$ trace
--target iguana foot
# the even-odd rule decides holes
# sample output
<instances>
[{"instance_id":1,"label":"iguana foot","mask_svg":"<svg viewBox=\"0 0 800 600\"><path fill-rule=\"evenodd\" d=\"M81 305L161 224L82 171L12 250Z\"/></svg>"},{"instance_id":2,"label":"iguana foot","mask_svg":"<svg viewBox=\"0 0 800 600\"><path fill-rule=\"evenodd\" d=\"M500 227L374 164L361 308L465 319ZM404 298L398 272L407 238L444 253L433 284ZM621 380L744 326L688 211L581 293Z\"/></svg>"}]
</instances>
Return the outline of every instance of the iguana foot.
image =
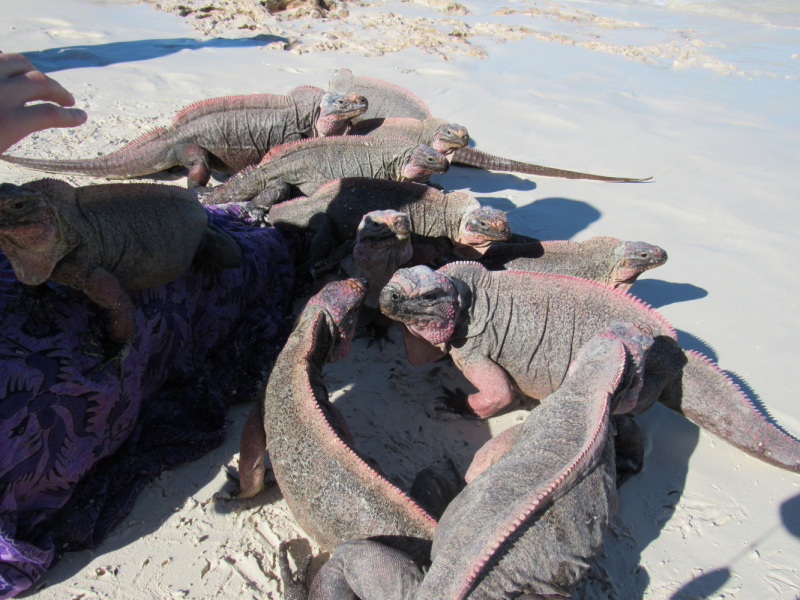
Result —
<instances>
[{"instance_id":1,"label":"iguana foot","mask_svg":"<svg viewBox=\"0 0 800 600\"><path fill-rule=\"evenodd\" d=\"M86 371L86 375L92 375L105 370L110 364L114 363L116 367L116 373L118 377L122 378L122 364L124 359L128 354L133 344L133 340L117 340L106 338L100 340L100 353L93 355L101 358L100 362Z\"/></svg>"},{"instance_id":2,"label":"iguana foot","mask_svg":"<svg viewBox=\"0 0 800 600\"><path fill-rule=\"evenodd\" d=\"M292 574L288 559L288 542L281 542L278 549L277 560L281 578L283 583L285 600L307 600L309 594L309 590L306 584L307 573L312 559L311 554L306 558L296 573Z\"/></svg>"},{"instance_id":3,"label":"iguana foot","mask_svg":"<svg viewBox=\"0 0 800 600\"><path fill-rule=\"evenodd\" d=\"M385 343L396 344L390 335L391 325L387 326L379 322L372 321L357 329L354 339L367 338L368 340L367 347L369 348L373 343L377 343L380 350L384 349Z\"/></svg>"},{"instance_id":4,"label":"iguana foot","mask_svg":"<svg viewBox=\"0 0 800 600\"><path fill-rule=\"evenodd\" d=\"M8 306L15 307L21 304L30 317L31 322L35 328L39 328L47 326L53 322L52 317L54 310L51 300L53 294L63 299L67 297L62 292L50 287L46 282L38 285L24 285L21 294L10 302Z\"/></svg>"},{"instance_id":5,"label":"iguana foot","mask_svg":"<svg viewBox=\"0 0 800 600\"><path fill-rule=\"evenodd\" d=\"M269 223L268 218L268 209L251 202L246 205L245 211L250 217L253 220L254 224Z\"/></svg>"},{"instance_id":6,"label":"iguana foot","mask_svg":"<svg viewBox=\"0 0 800 600\"><path fill-rule=\"evenodd\" d=\"M434 419L441 420L450 420L455 416L459 416L466 419L479 419L468 403L468 394L459 388L452 390L442 387L443 396L438 397L432 406L428 416Z\"/></svg>"},{"instance_id":7,"label":"iguana foot","mask_svg":"<svg viewBox=\"0 0 800 600\"><path fill-rule=\"evenodd\" d=\"M225 470L225 474L228 481L236 487L230 493L231 498L240 498L240 478L238 470L226 464ZM259 493L272 484L276 483L276 479L272 470L273 469L265 469L264 476L264 485L259 491ZM252 497L257 494L253 494L241 499L243 500Z\"/></svg>"}]
</instances>

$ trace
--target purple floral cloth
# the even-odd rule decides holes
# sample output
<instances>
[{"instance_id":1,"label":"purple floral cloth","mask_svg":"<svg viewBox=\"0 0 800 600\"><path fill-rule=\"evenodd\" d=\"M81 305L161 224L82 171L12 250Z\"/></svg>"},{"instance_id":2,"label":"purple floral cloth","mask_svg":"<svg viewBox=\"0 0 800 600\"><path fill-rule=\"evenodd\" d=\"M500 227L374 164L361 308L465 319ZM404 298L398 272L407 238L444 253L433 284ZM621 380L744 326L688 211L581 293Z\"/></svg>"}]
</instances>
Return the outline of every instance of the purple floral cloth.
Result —
<instances>
[{"instance_id":1,"label":"purple floral cloth","mask_svg":"<svg viewBox=\"0 0 800 600\"><path fill-rule=\"evenodd\" d=\"M23 289L4 255L0 254L0 478L0 599L10 598L33 584L62 551L96 547L129 512L136 496L146 482L172 464L193 460L219 445L226 435L226 403L251 399L289 332L286 316L295 277L295 262L303 258L305 237L287 238L275 229L243 225L240 208L207 207L210 222L234 236L243 251L242 267L217 271L192 267L174 282L151 289L129 292L136 307L137 337L120 370L113 364L94 374L89 374L101 359L97 351L107 327L107 312L76 290L50 282L47 297L52 307L46 319L35 319L18 299Z\"/></svg>"}]
</instances>

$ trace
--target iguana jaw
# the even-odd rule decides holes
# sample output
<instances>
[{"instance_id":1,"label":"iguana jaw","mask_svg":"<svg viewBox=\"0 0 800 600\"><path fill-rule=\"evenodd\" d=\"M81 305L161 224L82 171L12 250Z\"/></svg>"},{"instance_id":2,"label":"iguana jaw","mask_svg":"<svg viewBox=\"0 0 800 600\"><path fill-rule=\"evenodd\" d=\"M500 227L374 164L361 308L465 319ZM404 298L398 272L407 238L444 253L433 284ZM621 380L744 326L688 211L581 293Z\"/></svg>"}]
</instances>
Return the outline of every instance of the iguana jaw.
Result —
<instances>
[{"instance_id":1,"label":"iguana jaw","mask_svg":"<svg viewBox=\"0 0 800 600\"><path fill-rule=\"evenodd\" d=\"M477 258L483 255L488 249L493 241L504 241L510 239L511 233L506 214L487 205L471 212L463 217L459 238L455 243L455 252L457 256L467 259Z\"/></svg>"},{"instance_id":2,"label":"iguana jaw","mask_svg":"<svg viewBox=\"0 0 800 600\"><path fill-rule=\"evenodd\" d=\"M47 280L60 257L60 234L57 216L45 198L40 192L21 186L3 183L0 187L0 246L8 257L19 280L28 285L37 285Z\"/></svg>"},{"instance_id":3,"label":"iguana jaw","mask_svg":"<svg viewBox=\"0 0 800 600\"><path fill-rule=\"evenodd\" d=\"M379 303L382 312L390 318L402 322L414 334L435 345L446 343L453 334L459 310L458 294L454 285L447 277L424 266L419 266L411 268L398 270L381 292Z\"/></svg>"},{"instance_id":4,"label":"iguana jaw","mask_svg":"<svg viewBox=\"0 0 800 600\"><path fill-rule=\"evenodd\" d=\"M446 157L438 151L428 146L420 144L413 150L405 161L401 169L401 176L403 181L417 181L429 175L446 173L449 168L450 164Z\"/></svg>"}]
</instances>

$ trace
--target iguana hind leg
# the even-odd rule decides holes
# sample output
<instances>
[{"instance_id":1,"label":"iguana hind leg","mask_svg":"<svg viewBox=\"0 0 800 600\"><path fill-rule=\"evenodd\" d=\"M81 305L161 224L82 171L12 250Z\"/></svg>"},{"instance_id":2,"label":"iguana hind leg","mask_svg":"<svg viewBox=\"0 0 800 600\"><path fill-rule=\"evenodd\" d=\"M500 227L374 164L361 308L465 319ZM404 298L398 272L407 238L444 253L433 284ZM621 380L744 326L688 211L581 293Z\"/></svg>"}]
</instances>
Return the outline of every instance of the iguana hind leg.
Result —
<instances>
[{"instance_id":1,"label":"iguana hind leg","mask_svg":"<svg viewBox=\"0 0 800 600\"><path fill-rule=\"evenodd\" d=\"M201 147L195 144L180 144L175 149L175 155L179 164L189 169L187 177L187 186L191 189L206 186L211 178L211 170L209 162L209 153Z\"/></svg>"}]
</instances>

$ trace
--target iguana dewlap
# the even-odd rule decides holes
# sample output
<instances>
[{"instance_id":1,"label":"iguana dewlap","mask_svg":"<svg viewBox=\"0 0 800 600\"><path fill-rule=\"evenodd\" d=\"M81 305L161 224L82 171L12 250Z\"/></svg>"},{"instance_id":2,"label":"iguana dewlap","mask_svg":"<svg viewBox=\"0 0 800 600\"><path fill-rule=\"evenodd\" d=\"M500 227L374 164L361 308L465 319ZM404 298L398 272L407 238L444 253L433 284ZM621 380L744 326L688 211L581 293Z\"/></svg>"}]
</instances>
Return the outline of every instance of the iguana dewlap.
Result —
<instances>
[{"instance_id":1,"label":"iguana dewlap","mask_svg":"<svg viewBox=\"0 0 800 600\"><path fill-rule=\"evenodd\" d=\"M249 201L254 208L269 209L275 202L292 197L292 190L296 190L309 197L327 182L344 177L367 177L377 179L416 181L425 179L433 174L446 172L450 166L445 156L432 148L401 138L373 138L362 136L340 136L301 141L285 145L259 165L244 170L214 190L204 202L211 204Z\"/></svg>"},{"instance_id":2,"label":"iguana dewlap","mask_svg":"<svg viewBox=\"0 0 800 600\"><path fill-rule=\"evenodd\" d=\"M430 568L425 575L407 555L373 541L360 540L342 544L318 573L310 589L310 599L342 600L356 596L362 600L429 600L518 598L524 594L538 594L535 598L569 597L601 548L607 524L616 507L614 439L611 415L615 404L637 394L641 386L641 360L653 337L631 324L617 323L588 342L581 350L564 384L521 423L492 439L479 452L470 470L473 474L470 483L450 503L435 529Z\"/></svg>"},{"instance_id":3,"label":"iguana dewlap","mask_svg":"<svg viewBox=\"0 0 800 600\"><path fill-rule=\"evenodd\" d=\"M544 398L558 388L567 373L567 369L581 345L612 322L620 320L638 323L651 329L656 341L648 352L644 387L636 405L618 411L640 414L659 400L695 423L763 461L800 473L800 443L766 421L749 400L712 361L694 351L685 352L677 345L675 332L662 317L636 298L592 281L565 276L514 271L488 271L478 263L452 263L435 272L423 266L399 270L380 294L381 312L403 323L407 355L412 364L425 364L448 353L478 391L467 398L472 411L484 418L511 404L515 389L532 398Z\"/></svg>"},{"instance_id":4,"label":"iguana dewlap","mask_svg":"<svg viewBox=\"0 0 800 600\"><path fill-rule=\"evenodd\" d=\"M277 482L296 520L308 535L325 548L332 549L345 540L363 537L382 537L400 548L423 556L427 555L436 522L409 498L368 465L353 449L348 441L347 427L342 416L329 401L322 371L323 365L347 355L366 290L363 283L355 279L330 283L309 301L273 368L261 402L266 443ZM243 448L242 453L251 465L259 449Z\"/></svg>"},{"instance_id":5,"label":"iguana dewlap","mask_svg":"<svg viewBox=\"0 0 800 600\"><path fill-rule=\"evenodd\" d=\"M355 238L359 222L365 213L375 210L394 210L408 213L411 225L411 241L414 251L413 262L418 263L428 262L452 250L463 258L472 258L485 252L493 241L507 240L511 234L506 216L503 212L488 206L482 207L474 197L458 192L444 192L421 184L362 178L358 177L332 181L319 188L313 195L274 205L269 212L270 223L277 228L292 231L311 229L315 231L311 252L313 258L318 261L331 253L333 241L343 242Z\"/></svg>"},{"instance_id":6,"label":"iguana dewlap","mask_svg":"<svg viewBox=\"0 0 800 600\"><path fill-rule=\"evenodd\" d=\"M494 245L479 259L480 263L490 270L514 270L569 275L593 280L627 292L641 273L662 265L667 261L667 254L662 248L641 242L628 242L608 237L594 237L582 242L566 241L535 241Z\"/></svg>"},{"instance_id":7,"label":"iguana dewlap","mask_svg":"<svg viewBox=\"0 0 800 600\"><path fill-rule=\"evenodd\" d=\"M16 274L22 283L35 287L49 279L82 291L92 300L109 310L111 339L129 345L135 334L134 306L125 290L144 289L167 283L182 274L196 258L214 267L233 268L241 264L241 250L232 237L208 223L207 214L193 192L173 186L150 184L108 184L74 188L67 183L51 179L42 179L19 186L6 183L0 185L0 247L9 259ZM126 345L120 353L120 358L128 352Z\"/></svg>"},{"instance_id":8,"label":"iguana dewlap","mask_svg":"<svg viewBox=\"0 0 800 600\"><path fill-rule=\"evenodd\" d=\"M272 147L303 138L346 133L351 118L364 112L367 107L366 98L350 92L332 94L313 87L298 87L283 95L259 94L213 98L190 105L177 114L168 128L158 128L148 132L124 147L110 154L89 159L42 160L0 155L0 159L32 169L60 173L78 173L113 179L150 175L178 165L189 168L188 187L204 186L208 183L211 171L232 174L259 162Z\"/></svg>"},{"instance_id":9,"label":"iguana dewlap","mask_svg":"<svg viewBox=\"0 0 800 600\"><path fill-rule=\"evenodd\" d=\"M341 91L348 90L362 94L369 99L370 106L366 112L354 119L352 123L361 123L367 119L398 118L404 117L420 120L432 119L432 113L426 104L413 93L395 84L363 76L356 76L348 69L341 69L335 72L328 89ZM485 153L470 147L463 147L455 150L451 157L452 164L497 171L515 172L552 177L594 180L612 182L643 182L653 178L642 179L604 176L552 168L503 158Z\"/></svg>"}]
</instances>

